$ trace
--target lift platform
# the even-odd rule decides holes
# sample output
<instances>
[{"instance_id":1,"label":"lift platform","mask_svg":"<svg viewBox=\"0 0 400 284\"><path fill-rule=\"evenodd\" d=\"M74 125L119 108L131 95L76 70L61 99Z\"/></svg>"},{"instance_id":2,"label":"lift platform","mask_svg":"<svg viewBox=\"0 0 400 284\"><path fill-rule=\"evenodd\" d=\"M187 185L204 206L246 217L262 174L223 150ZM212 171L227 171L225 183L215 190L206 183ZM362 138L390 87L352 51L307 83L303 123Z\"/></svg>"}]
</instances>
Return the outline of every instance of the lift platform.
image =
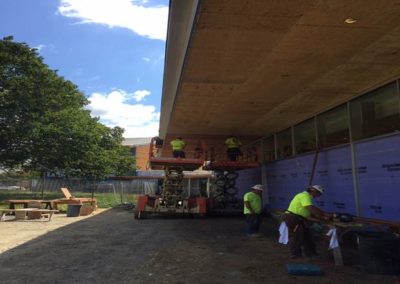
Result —
<instances>
[{"instance_id":1,"label":"lift platform","mask_svg":"<svg viewBox=\"0 0 400 284\"><path fill-rule=\"evenodd\" d=\"M185 171L193 171L199 168L204 164L204 160L202 159L184 158L186 159L180 158L156 157L150 157L149 161L150 165L150 168L156 170L163 170L167 167L178 167Z\"/></svg>"},{"instance_id":2,"label":"lift platform","mask_svg":"<svg viewBox=\"0 0 400 284\"><path fill-rule=\"evenodd\" d=\"M233 215L242 214L243 210L243 201L240 195L238 197L238 188L236 188L236 180L239 175L238 171L248 169L256 168L260 166L260 163L252 161L248 161L240 160L236 161L224 160L217 160L215 161L206 162L202 169L214 171L214 178L211 185L211 194L208 200L208 207L209 213L220 215Z\"/></svg>"},{"instance_id":3,"label":"lift platform","mask_svg":"<svg viewBox=\"0 0 400 284\"><path fill-rule=\"evenodd\" d=\"M135 218L139 219L144 218L149 214L188 214L202 215L206 214L206 204L207 199L203 197L190 197L185 196L183 186L183 171L193 171L199 168L204 164L204 160L199 158L181 158L159 157L154 156L153 146L158 144L152 140L150 147L149 165L150 169L159 170L164 170L164 176L161 193L153 196L145 195L140 195L137 201L137 205L135 209Z\"/></svg>"},{"instance_id":4,"label":"lift platform","mask_svg":"<svg viewBox=\"0 0 400 284\"><path fill-rule=\"evenodd\" d=\"M260 163L251 161L228 161L224 160L218 161L219 160L215 161L206 162L204 166L203 165L203 169L207 170L220 171L234 171L247 169L256 168L260 166Z\"/></svg>"},{"instance_id":5,"label":"lift platform","mask_svg":"<svg viewBox=\"0 0 400 284\"><path fill-rule=\"evenodd\" d=\"M138 197L137 204L135 211L135 218L139 219L144 218L149 214L193 214L202 215L206 214L206 203L207 199L202 197L188 197L184 196L183 183L184 171L192 171L199 168L203 164L203 160L195 159L156 158L150 160L151 169L164 169L164 176L161 194L153 196L141 195Z\"/></svg>"}]
</instances>

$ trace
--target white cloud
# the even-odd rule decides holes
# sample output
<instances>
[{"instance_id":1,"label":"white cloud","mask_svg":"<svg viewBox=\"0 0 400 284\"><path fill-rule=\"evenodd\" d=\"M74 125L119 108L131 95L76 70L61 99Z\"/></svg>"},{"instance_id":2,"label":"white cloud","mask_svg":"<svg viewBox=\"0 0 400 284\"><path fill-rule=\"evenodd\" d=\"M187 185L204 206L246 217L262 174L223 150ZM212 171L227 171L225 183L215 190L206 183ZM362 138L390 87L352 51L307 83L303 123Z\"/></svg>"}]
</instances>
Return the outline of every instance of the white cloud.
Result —
<instances>
[{"instance_id":1,"label":"white cloud","mask_svg":"<svg viewBox=\"0 0 400 284\"><path fill-rule=\"evenodd\" d=\"M36 48L38 52L42 52L45 51L50 52L56 54L57 52L56 48L54 44L50 44L46 45L44 44L40 44L38 45L33 47L35 50Z\"/></svg>"},{"instance_id":2,"label":"white cloud","mask_svg":"<svg viewBox=\"0 0 400 284\"><path fill-rule=\"evenodd\" d=\"M147 1L117 0L61 0L61 4L57 11L62 15L67 17L80 19L80 23L93 23L106 25L110 27L120 27L129 29L141 36L147 37L151 39L165 40L166 36L168 16L168 6L143 6Z\"/></svg>"},{"instance_id":3,"label":"white cloud","mask_svg":"<svg viewBox=\"0 0 400 284\"><path fill-rule=\"evenodd\" d=\"M152 137L158 135L160 113L156 111L156 107L152 105L134 104L128 104L129 101L135 94L130 94L122 90L114 90L107 94L94 93L88 98L90 102L87 109L91 110L92 116L100 117L100 121L104 124L110 127L118 126L125 129L124 137L128 138L141 137Z\"/></svg>"},{"instance_id":4,"label":"white cloud","mask_svg":"<svg viewBox=\"0 0 400 284\"><path fill-rule=\"evenodd\" d=\"M150 62L151 60L151 59L146 57L142 57L141 59L147 62Z\"/></svg>"},{"instance_id":5,"label":"white cloud","mask_svg":"<svg viewBox=\"0 0 400 284\"><path fill-rule=\"evenodd\" d=\"M38 50L38 52L39 52L46 46L42 44L38 44L40 45L33 47L33 48Z\"/></svg>"},{"instance_id":6,"label":"white cloud","mask_svg":"<svg viewBox=\"0 0 400 284\"><path fill-rule=\"evenodd\" d=\"M151 94L151 92L147 90L138 90L134 92L133 97L137 102L141 101L145 97Z\"/></svg>"}]
</instances>

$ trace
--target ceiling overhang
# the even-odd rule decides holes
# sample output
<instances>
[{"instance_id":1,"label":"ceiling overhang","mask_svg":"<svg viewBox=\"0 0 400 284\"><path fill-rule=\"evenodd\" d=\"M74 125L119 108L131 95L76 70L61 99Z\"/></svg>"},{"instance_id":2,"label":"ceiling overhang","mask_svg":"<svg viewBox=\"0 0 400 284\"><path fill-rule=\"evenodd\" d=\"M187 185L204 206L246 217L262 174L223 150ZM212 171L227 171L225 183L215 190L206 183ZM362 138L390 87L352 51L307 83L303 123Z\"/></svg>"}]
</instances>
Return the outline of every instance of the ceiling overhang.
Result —
<instances>
[{"instance_id":1,"label":"ceiling overhang","mask_svg":"<svg viewBox=\"0 0 400 284\"><path fill-rule=\"evenodd\" d=\"M386 82L398 77L400 73L400 0L378 1L374 0L298 1L285 0L275 1L212 0L194 1L171 0L166 55L161 118L160 135L165 138L166 134L263 136L276 132L331 108ZM356 19L354 23L345 23L349 18Z\"/></svg>"}]
</instances>

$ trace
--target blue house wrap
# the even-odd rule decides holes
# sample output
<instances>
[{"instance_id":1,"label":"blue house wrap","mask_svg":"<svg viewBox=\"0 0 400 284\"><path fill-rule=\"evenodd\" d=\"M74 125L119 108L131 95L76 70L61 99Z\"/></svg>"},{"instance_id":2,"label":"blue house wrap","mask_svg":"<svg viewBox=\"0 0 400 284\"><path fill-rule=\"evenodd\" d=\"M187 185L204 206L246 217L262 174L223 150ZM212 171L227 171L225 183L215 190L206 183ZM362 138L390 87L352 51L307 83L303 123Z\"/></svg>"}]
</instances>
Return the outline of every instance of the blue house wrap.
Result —
<instances>
[{"instance_id":1,"label":"blue house wrap","mask_svg":"<svg viewBox=\"0 0 400 284\"><path fill-rule=\"evenodd\" d=\"M353 179L351 148L349 144L343 146L321 151L318 157L317 164L312 184L320 184L326 188L326 192L321 198L315 199L315 205L326 211L348 213L357 215L356 199L358 198L360 216L393 221L400 221L400 134L387 137L354 143L355 165L357 169L355 183ZM295 194L305 190L308 185L315 153L310 153L286 159L266 163L266 176L269 195L269 206L274 209L286 209Z\"/></svg>"}]
</instances>

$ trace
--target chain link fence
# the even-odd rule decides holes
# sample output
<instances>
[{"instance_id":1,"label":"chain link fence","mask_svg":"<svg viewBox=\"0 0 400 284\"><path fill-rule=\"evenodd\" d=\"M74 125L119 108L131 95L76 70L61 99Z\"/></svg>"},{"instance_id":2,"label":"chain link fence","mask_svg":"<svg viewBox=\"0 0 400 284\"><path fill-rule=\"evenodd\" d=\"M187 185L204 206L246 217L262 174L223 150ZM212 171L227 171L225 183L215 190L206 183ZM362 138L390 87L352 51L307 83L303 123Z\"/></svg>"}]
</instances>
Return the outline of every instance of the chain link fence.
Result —
<instances>
[{"instance_id":1,"label":"chain link fence","mask_svg":"<svg viewBox=\"0 0 400 284\"><path fill-rule=\"evenodd\" d=\"M146 177L139 177L120 179L113 179L97 181L80 179L50 178L16 178L4 176L0 178L0 206L6 206L8 199L51 199L64 198L60 188L68 188L73 196L78 197L95 197L98 201L99 207L113 207L122 204L135 204L137 195L145 194L150 195L160 194L162 185L162 176L156 178ZM184 196L207 196L207 178L186 178L183 180Z\"/></svg>"}]
</instances>

